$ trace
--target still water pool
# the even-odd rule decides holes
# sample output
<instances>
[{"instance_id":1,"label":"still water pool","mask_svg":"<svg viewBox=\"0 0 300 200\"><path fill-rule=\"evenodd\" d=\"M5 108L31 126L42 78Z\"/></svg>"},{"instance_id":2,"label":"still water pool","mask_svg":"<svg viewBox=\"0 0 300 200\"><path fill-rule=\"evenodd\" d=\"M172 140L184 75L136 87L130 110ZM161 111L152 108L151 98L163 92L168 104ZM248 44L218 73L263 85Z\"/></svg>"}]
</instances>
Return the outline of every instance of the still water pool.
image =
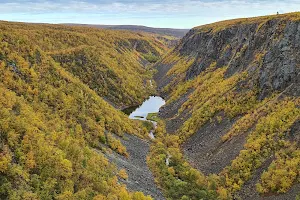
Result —
<instances>
[{"instance_id":1,"label":"still water pool","mask_svg":"<svg viewBox=\"0 0 300 200\"><path fill-rule=\"evenodd\" d=\"M160 110L158 109L165 104L165 100L158 96L151 96L146 100L139 106L131 107L123 110L123 112L130 116L128 117L131 119L147 120L146 119L148 113L156 113Z\"/></svg>"}]
</instances>

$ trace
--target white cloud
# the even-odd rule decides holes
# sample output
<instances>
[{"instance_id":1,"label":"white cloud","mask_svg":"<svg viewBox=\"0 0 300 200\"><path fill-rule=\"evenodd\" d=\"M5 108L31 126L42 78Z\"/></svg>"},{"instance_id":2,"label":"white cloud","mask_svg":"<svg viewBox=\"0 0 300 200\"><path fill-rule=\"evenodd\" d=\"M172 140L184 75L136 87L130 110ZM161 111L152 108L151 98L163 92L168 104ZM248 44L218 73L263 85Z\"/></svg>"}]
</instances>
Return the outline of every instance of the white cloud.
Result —
<instances>
[{"instance_id":1,"label":"white cloud","mask_svg":"<svg viewBox=\"0 0 300 200\"><path fill-rule=\"evenodd\" d=\"M66 22L91 23L97 23L101 24L108 23L119 24L123 23L165 26L189 27L220 20L241 17L247 17L261 15L273 14L278 11L283 12L288 12L300 10L300 0L208 0L118 0L66 0L60 1L24 0L14 1L12 4L11 1L0 1L0 19L20 21L49 22L57 23Z\"/></svg>"},{"instance_id":2,"label":"white cloud","mask_svg":"<svg viewBox=\"0 0 300 200\"><path fill-rule=\"evenodd\" d=\"M205 0L188 0L158 1L156 0L152 1L148 0L140 1L130 1L126 0L110 1L91 1L93 0L85 1L84 0L78 1L71 0L67 1L15 1L14 3L4 2L0 4L0 13L13 13L11 12L21 13L50 12L64 11L69 12L73 11L80 12L127 12L138 13L142 12L151 13L164 13L168 12L172 13L189 12L196 12L197 10L210 9L226 9L231 10L236 9L237 14L239 10L247 8L252 9L280 9L284 10L299 7L300 0L291 0L281 1L277 0L273 1L267 0L260 1L240 0L242 1L234 0L215 0L211 1Z\"/></svg>"}]
</instances>

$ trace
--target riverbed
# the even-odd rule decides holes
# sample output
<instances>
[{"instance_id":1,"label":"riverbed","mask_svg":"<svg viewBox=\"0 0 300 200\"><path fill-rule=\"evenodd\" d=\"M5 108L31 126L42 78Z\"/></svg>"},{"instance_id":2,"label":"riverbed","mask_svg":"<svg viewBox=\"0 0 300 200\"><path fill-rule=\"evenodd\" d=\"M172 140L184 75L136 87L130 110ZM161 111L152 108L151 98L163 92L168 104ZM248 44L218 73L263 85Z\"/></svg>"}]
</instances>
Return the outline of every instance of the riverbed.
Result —
<instances>
[{"instance_id":1,"label":"riverbed","mask_svg":"<svg viewBox=\"0 0 300 200\"><path fill-rule=\"evenodd\" d=\"M123 183L126 184L128 189L132 191L141 191L147 195L151 195L153 199L158 200L165 200L161 191L155 183L154 178L147 164L147 156L150 150L150 142L133 135L125 134L125 137L120 139L122 143L126 148L128 153L129 153L129 157L127 158L114 152L107 155L109 160L115 163L119 169L126 169L128 176L128 180L119 180ZM151 139L155 139L154 132L156 128L157 124L155 121L147 120L147 115L150 113L159 113L159 108L165 104L165 101L161 97L155 96L151 96L143 102L140 106L131 107L122 111L127 114L130 119L149 121L153 123L153 129L149 132L149 136Z\"/></svg>"}]
</instances>

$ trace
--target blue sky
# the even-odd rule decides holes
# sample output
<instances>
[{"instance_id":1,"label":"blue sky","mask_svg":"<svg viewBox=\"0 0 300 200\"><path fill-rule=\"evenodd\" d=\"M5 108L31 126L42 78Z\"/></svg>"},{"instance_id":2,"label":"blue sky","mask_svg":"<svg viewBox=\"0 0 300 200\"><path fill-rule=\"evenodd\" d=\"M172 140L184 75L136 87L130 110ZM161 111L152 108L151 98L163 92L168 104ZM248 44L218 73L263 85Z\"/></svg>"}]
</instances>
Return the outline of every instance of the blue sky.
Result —
<instances>
[{"instance_id":1,"label":"blue sky","mask_svg":"<svg viewBox=\"0 0 300 200\"><path fill-rule=\"evenodd\" d=\"M73 23L96 24L126 24L143 25L155 27L188 28L217 21L234 18L243 17L247 17L274 14L278 11L281 13L297 11L300 11L300 0L207 0L97 0L56 0L52 1L30 0L18 0L14 1L0 0L0 20L29 22L58 23Z\"/></svg>"}]
</instances>

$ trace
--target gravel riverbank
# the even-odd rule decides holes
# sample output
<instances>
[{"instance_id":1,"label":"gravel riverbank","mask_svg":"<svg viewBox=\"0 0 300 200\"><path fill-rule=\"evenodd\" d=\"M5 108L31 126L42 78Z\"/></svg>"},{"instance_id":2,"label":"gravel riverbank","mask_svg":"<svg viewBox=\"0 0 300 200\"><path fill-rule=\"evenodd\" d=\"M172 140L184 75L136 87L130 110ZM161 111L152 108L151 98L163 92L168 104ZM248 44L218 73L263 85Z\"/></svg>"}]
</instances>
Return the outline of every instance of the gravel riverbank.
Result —
<instances>
[{"instance_id":1,"label":"gravel riverbank","mask_svg":"<svg viewBox=\"0 0 300 200\"><path fill-rule=\"evenodd\" d=\"M128 189L132 191L141 191L147 195L151 195L152 198L156 200L163 200L165 199L160 189L155 185L154 178L152 174L147 165L146 158L149 152L149 146L148 142L137 137L132 135L127 134L123 137L126 139L121 139L122 143L126 147L129 154L129 158L125 158L125 157L115 153L107 154L108 159L112 162L114 162L119 169L125 168L128 174L128 180L122 182L127 185Z\"/></svg>"}]
</instances>

